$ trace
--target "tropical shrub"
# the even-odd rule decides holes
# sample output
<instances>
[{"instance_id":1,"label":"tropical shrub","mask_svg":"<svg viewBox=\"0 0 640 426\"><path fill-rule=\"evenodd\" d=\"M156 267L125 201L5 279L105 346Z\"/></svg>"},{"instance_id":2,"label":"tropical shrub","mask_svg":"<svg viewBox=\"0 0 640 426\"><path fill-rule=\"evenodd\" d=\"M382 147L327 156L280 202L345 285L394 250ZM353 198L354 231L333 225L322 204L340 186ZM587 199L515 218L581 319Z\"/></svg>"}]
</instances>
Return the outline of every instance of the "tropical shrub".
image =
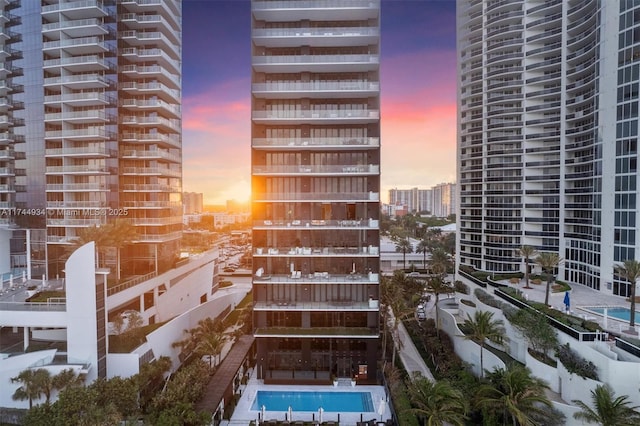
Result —
<instances>
[{"instance_id":1,"label":"tropical shrub","mask_svg":"<svg viewBox=\"0 0 640 426\"><path fill-rule=\"evenodd\" d=\"M596 365L582 357L575 351L570 348L569 342L564 345L558 346L556 350L556 356L558 359L570 373L575 374L583 378L587 378L595 380L599 380L598 376L597 367Z\"/></svg>"}]
</instances>

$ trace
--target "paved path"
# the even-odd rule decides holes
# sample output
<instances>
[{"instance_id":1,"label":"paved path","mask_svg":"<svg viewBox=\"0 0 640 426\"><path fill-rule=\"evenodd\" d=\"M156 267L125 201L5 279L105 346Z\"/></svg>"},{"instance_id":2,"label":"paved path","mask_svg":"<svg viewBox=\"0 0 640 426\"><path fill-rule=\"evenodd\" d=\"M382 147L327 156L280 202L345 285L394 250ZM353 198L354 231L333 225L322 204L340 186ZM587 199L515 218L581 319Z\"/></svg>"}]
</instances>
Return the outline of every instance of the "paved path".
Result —
<instances>
[{"instance_id":1,"label":"paved path","mask_svg":"<svg viewBox=\"0 0 640 426\"><path fill-rule=\"evenodd\" d=\"M398 329L398 337L401 343L401 348L398 355L410 376L415 372L419 372L422 376L434 381L434 377L415 346L404 325L400 322Z\"/></svg>"}]
</instances>

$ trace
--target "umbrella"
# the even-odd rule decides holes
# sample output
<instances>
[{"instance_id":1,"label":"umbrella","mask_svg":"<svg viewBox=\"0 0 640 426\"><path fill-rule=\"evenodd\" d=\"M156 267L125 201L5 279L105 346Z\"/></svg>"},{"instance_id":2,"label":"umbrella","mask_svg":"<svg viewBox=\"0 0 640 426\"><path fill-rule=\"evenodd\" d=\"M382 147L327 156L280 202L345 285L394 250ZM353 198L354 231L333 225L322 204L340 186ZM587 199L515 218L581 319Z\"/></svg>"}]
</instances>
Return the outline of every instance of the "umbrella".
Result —
<instances>
[{"instance_id":1,"label":"umbrella","mask_svg":"<svg viewBox=\"0 0 640 426\"><path fill-rule=\"evenodd\" d=\"M566 293L565 291L564 302L565 306L567 311L569 311L570 307L570 298L568 290Z\"/></svg>"},{"instance_id":2,"label":"umbrella","mask_svg":"<svg viewBox=\"0 0 640 426\"><path fill-rule=\"evenodd\" d=\"M324 410L321 406L319 409L319 423L322 423L323 421L323 414Z\"/></svg>"},{"instance_id":3,"label":"umbrella","mask_svg":"<svg viewBox=\"0 0 640 426\"><path fill-rule=\"evenodd\" d=\"M265 419L265 412L266 408L265 405L262 405L261 410L261 417L264 422Z\"/></svg>"},{"instance_id":4,"label":"umbrella","mask_svg":"<svg viewBox=\"0 0 640 426\"><path fill-rule=\"evenodd\" d=\"M381 398L381 400L379 406L378 413L381 417L381 420L385 412L386 406L384 399L385 398Z\"/></svg>"},{"instance_id":5,"label":"umbrella","mask_svg":"<svg viewBox=\"0 0 640 426\"><path fill-rule=\"evenodd\" d=\"M288 421L291 422L292 420L292 408L290 405L288 408Z\"/></svg>"}]
</instances>

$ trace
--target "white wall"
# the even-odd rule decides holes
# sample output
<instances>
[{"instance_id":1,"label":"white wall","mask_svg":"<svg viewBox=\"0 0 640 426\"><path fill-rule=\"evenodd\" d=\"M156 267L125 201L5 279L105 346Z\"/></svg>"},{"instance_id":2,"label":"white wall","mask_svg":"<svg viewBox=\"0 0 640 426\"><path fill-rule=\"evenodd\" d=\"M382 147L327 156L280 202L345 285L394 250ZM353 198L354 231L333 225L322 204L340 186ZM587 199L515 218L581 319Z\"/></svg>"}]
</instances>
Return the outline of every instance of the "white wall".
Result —
<instances>
[{"instance_id":1,"label":"white wall","mask_svg":"<svg viewBox=\"0 0 640 426\"><path fill-rule=\"evenodd\" d=\"M53 349L52 350L38 351L16 355L6 358L0 359L0 407L17 408L28 408L28 401L13 401L12 396L17 388L20 387L20 383L12 383L11 378L17 376L20 372L33 366L37 367L50 363L52 360L57 350Z\"/></svg>"},{"instance_id":2,"label":"white wall","mask_svg":"<svg viewBox=\"0 0 640 426\"><path fill-rule=\"evenodd\" d=\"M97 378L97 368L98 356L96 323L97 319L96 308L95 253L94 243L90 242L74 251L65 264L66 284L67 318L68 322L67 329L67 358L72 362L88 363L92 366L87 376L87 381L91 382Z\"/></svg>"},{"instance_id":3,"label":"white wall","mask_svg":"<svg viewBox=\"0 0 640 426\"><path fill-rule=\"evenodd\" d=\"M449 312L439 308L439 314L441 329L447 333L451 338L453 342L455 353L464 361L473 365L472 369L475 375L480 376L480 346L471 340L466 340L457 325L455 317ZM504 362L491 352L485 349L483 351L483 369L491 371L496 367L501 368L505 368Z\"/></svg>"},{"instance_id":4,"label":"white wall","mask_svg":"<svg viewBox=\"0 0 640 426\"><path fill-rule=\"evenodd\" d=\"M196 307L173 319L166 324L147 335L147 341L153 352L156 359L162 356L167 356L171 358L175 370L179 365L178 355L181 349L172 347L173 343L186 337L184 331L195 327L199 321L208 317L216 318L223 310L230 306L234 307L246 296L246 290L240 290L222 295L206 303Z\"/></svg>"}]
</instances>

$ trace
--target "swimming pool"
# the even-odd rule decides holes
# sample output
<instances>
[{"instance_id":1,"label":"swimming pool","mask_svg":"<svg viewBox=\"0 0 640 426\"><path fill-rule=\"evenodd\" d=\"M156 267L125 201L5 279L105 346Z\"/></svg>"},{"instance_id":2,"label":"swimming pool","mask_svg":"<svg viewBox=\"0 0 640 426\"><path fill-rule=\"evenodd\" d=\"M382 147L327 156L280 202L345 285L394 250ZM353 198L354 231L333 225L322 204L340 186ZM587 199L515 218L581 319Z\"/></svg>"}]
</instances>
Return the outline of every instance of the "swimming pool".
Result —
<instances>
[{"instance_id":1,"label":"swimming pool","mask_svg":"<svg viewBox=\"0 0 640 426\"><path fill-rule=\"evenodd\" d=\"M263 404L266 411L287 411L289 407L295 412L316 412L321 406L325 412L374 412L375 410L370 392L330 392L308 391L268 391L258 390L251 409L257 411L261 410Z\"/></svg>"},{"instance_id":2,"label":"swimming pool","mask_svg":"<svg viewBox=\"0 0 640 426\"><path fill-rule=\"evenodd\" d=\"M607 316L613 318L619 319L625 321L630 321L630 309L625 307L608 307L607 310ZM593 312L604 316L604 308L600 307L587 307L587 309ZM640 318L640 312L636 311L636 318Z\"/></svg>"}]
</instances>

